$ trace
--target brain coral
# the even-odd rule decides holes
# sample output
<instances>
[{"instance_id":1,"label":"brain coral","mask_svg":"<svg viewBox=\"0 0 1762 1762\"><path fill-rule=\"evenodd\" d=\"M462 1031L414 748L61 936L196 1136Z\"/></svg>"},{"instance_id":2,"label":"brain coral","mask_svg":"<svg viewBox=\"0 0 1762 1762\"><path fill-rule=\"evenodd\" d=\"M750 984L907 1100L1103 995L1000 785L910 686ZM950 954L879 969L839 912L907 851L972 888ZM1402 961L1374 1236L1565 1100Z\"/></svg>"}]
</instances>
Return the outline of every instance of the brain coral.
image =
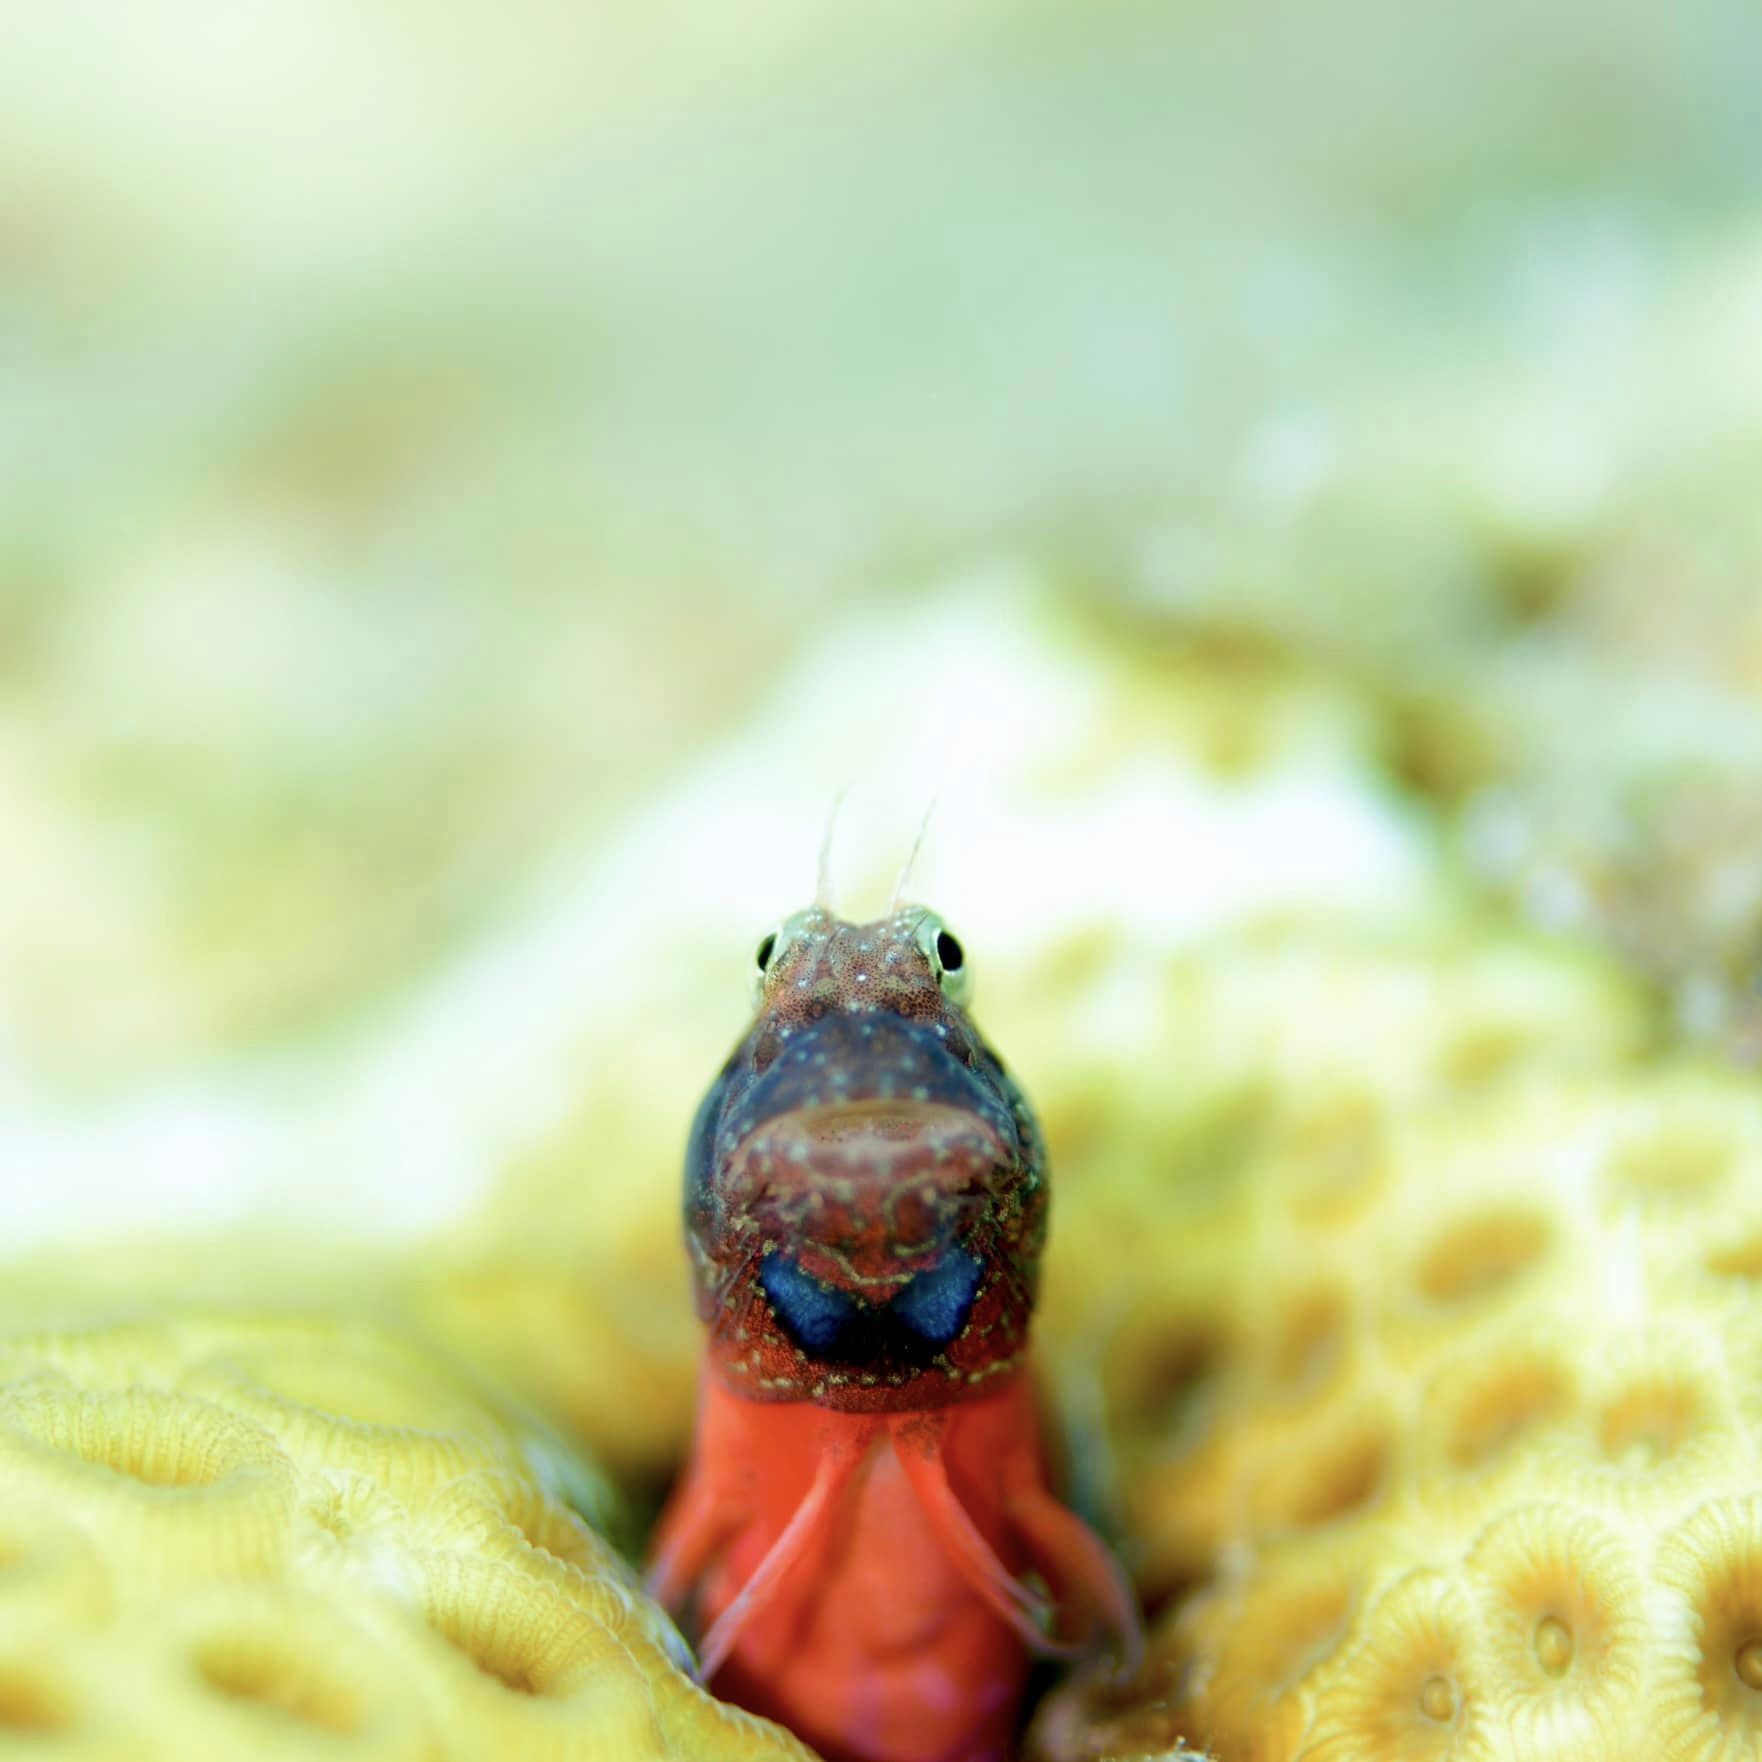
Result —
<instances>
[{"instance_id":1,"label":"brain coral","mask_svg":"<svg viewBox=\"0 0 1762 1762\"><path fill-rule=\"evenodd\" d=\"M1660 1057L1567 1070L1539 1059L1469 1088L1446 1083L1377 1112L1376 1147L1347 1188L1320 1182L1329 1147L1274 1135L1240 1171L1241 1248L1226 1284L1215 1366L1183 1412L1133 1458L1125 1489L1147 1583L1199 1593L1170 1603L1139 1683L1073 1687L1042 1716L1039 1754L1068 1759L1130 1753L1181 1736L1225 1762L1726 1762L1762 1757L1762 1382L1755 1372L1762 1338L1762 1093L1740 1075Z\"/></svg>"},{"instance_id":2,"label":"brain coral","mask_svg":"<svg viewBox=\"0 0 1762 1762\"><path fill-rule=\"evenodd\" d=\"M263 1758L265 1762L445 1762L446 1758L799 1759L807 1754L781 1732L710 1699L687 1677L682 1644L612 1551L559 1494L571 1463L552 1439L492 1410L445 1362L368 1325L278 1317L184 1314L0 1341L0 1750L41 1748L58 1758ZM569 1495L592 1507L595 1488L577 1471Z\"/></svg>"}]
</instances>

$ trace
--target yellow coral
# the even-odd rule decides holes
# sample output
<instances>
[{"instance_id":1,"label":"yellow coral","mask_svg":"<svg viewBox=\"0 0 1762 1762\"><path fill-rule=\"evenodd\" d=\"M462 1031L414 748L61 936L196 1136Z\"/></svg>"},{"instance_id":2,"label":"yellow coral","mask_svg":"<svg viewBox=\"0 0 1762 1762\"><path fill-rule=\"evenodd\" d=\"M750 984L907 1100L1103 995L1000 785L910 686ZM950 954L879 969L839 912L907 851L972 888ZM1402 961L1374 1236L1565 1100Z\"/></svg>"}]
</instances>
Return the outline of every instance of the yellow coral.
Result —
<instances>
[{"instance_id":1,"label":"yellow coral","mask_svg":"<svg viewBox=\"0 0 1762 1762\"><path fill-rule=\"evenodd\" d=\"M336 1320L168 1313L155 1320L0 1341L0 1740L53 1736L56 1757L297 1762L474 1762L483 1757L786 1759L806 1753L784 1734L711 1699L689 1679L679 1638L605 1542L558 1495L560 1448L530 1425L496 1411L442 1360L380 1329Z\"/></svg>"},{"instance_id":2,"label":"yellow coral","mask_svg":"<svg viewBox=\"0 0 1762 1762\"><path fill-rule=\"evenodd\" d=\"M1616 1753L1645 1674L1647 1637L1641 1573L1616 1528L1586 1512L1545 1506L1519 1508L1484 1529L1466 1563L1467 1577L1480 1595L1484 1627L1493 1664L1492 1697L1499 1707L1498 1722L1524 1754L1591 1762Z\"/></svg>"},{"instance_id":3,"label":"yellow coral","mask_svg":"<svg viewBox=\"0 0 1762 1762\"><path fill-rule=\"evenodd\" d=\"M1493 1669L1467 1597L1443 1575L1427 1571L1414 1574L1389 1591L1368 1613L1361 1637L1319 1685L1312 1725L1302 1749L1315 1762L1357 1762L1364 1757L1400 1757L1405 1762L1474 1762L1491 1755L1487 1703L1493 1687Z\"/></svg>"},{"instance_id":4,"label":"yellow coral","mask_svg":"<svg viewBox=\"0 0 1762 1762\"><path fill-rule=\"evenodd\" d=\"M1661 1661L1657 1712L1660 1737L1693 1762L1734 1762L1755 1756L1762 1747L1762 1500L1752 1497L1709 1502L1668 1537L1660 1553L1659 1574L1670 1590L1671 1644Z\"/></svg>"},{"instance_id":5,"label":"yellow coral","mask_svg":"<svg viewBox=\"0 0 1762 1762\"><path fill-rule=\"evenodd\" d=\"M1209 1743L1224 1751L1255 1759L1286 1754L1303 1739L1311 1719L1310 1679L1349 1641L1373 1568L1361 1549L1342 1548L1325 1537L1294 1549L1293 1572L1277 1585L1249 1585L1232 1597L1227 1639L1204 1659L1205 1728Z\"/></svg>"},{"instance_id":6,"label":"yellow coral","mask_svg":"<svg viewBox=\"0 0 1762 1762\"><path fill-rule=\"evenodd\" d=\"M1209 1211L1210 1242L1228 1245L1205 1357L1165 1413L1115 1406L1112 1418L1141 1580L1175 1602L1154 1633L1143 1687L1113 1694L1106 1716L1206 1745L1219 1762L1610 1762L1629 1756L1719 1762L1762 1755L1762 1502L1755 1498L1762 1391L1753 1372L1762 1335L1753 1295L1762 1270L1762 1098L1742 1075L1645 1054L1640 1040L1595 1034L1597 980L1581 974L1582 1021L1560 1008L1570 968L1530 955L1539 983L1506 986L1496 1034L1472 980L1432 996L1437 1018L1424 1026L1367 1008L1390 958L1337 944L1331 991L1337 1012L1358 1022L1351 1087L1325 1044L1304 1048L1251 971L1239 992L1219 973L1237 1061L1259 1070L1259 1120ZM1084 1688L1060 1693L1041 1717L1039 1757L1082 1753Z\"/></svg>"}]
</instances>

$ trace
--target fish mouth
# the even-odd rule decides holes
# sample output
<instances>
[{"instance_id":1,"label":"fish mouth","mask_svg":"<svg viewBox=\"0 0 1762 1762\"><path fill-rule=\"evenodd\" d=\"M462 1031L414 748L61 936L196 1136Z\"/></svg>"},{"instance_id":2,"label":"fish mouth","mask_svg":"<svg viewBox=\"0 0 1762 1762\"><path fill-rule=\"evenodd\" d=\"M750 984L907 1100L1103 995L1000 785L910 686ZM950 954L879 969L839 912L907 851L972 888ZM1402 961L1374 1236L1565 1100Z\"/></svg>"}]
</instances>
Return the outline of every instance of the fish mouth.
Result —
<instances>
[{"instance_id":1,"label":"fish mouth","mask_svg":"<svg viewBox=\"0 0 1762 1762\"><path fill-rule=\"evenodd\" d=\"M777 1324L805 1355L823 1365L892 1373L929 1364L961 1334L985 1279L984 1222L992 1206L995 1176L1010 1165L1011 1150L997 1128L969 1110L940 1102L884 1098L811 1105L780 1114L758 1126L739 1145L729 1167L765 1245L756 1278Z\"/></svg>"},{"instance_id":2,"label":"fish mouth","mask_svg":"<svg viewBox=\"0 0 1762 1762\"><path fill-rule=\"evenodd\" d=\"M786 1186L815 1177L840 1185L857 1182L890 1186L917 1176L939 1189L968 1185L976 1175L1009 1162L1014 1153L995 1126L969 1109L928 1100L877 1098L805 1106L781 1113L759 1124L735 1146L728 1162L729 1173L742 1185Z\"/></svg>"},{"instance_id":3,"label":"fish mouth","mask_svg":"<svg viewBox=\"0 0 1762 1762\"><path fill-rule=\"evenodd\" d=\"M966 1109L936 1102L885 1098L814 1105L779 1114L750 1131L729 1161L726 1193L759 1238L782 1248L805 1274L867 1305L885 1305L963 1245L985 1236L1000 1176L1014 1166L1014 1149L990 1122Z\"/></svg>"}]
</instances>

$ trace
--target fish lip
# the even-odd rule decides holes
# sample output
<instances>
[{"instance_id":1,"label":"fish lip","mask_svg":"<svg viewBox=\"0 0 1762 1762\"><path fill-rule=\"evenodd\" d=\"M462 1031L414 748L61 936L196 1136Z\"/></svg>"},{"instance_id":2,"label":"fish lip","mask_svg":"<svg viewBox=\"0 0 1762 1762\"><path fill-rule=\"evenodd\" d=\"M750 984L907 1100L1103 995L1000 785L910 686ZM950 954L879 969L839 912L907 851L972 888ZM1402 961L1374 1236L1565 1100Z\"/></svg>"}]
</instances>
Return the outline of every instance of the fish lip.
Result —
<instances>
[{"instance_id":1,"label":"fish lip","mask_svg":"<svg viewBox=\"0 0 1762 1762\"><path fill-rule=\"evenodd\" d=\"M1023 1152L1022 1133L1014 1099L1000 1075L965 1042L952 1043L942 1024L928 1024L884 1011L835 1010L805 1022L769 1023L737 1053L732 1081L724 1092L709 1161L711 1180L726 1172L758 1128L794 1113L811 1120L817 1109L855 1104L900 1107L909 1102L939 1104L987 1122L1008 1148L1011 1162ZM775 1029L776 1046L761 1067L756 1048Z\"/></svg>"},{"instance_id":2,"label":"fish lip","mask_svg":"<svg viewBox=\"0 0 1762 1762\"><path fill-rule=\"evenodd\" d=\"M726 1202L743 1218L746 1240L765 1245L767 1264L780 1263L780 1276L799 1273L818 1304L849 1308L856 1363L867 1354L919 1350L879 1313L940 1268L963 1260L982 1273L999 1179L1014 1167L1012 1145L985 1117L948 1102L874 1097L809 1105L774 1116L746 1135L727 1164Z\"/></svg>"},{"instance_id":3,"label":"fish lip","mask_svg":"<svg viewBox=\"0 0 1762 1762\"><path fill-rule=\"evenodd\" d=\"M729 1149L724 1166L731 1177L739 1178L753 1162L775 1158L782 1167L848 1179L874 1174L891 1177L910 1167L928 1179L942 1169L962 1168L964 1184L974 1167L1008 1165L1016 1151L992 1122L968 1107L912 1098L872 1097L808 1105L778 1113L756 1124Z\"/></svg>"}]
</instances>

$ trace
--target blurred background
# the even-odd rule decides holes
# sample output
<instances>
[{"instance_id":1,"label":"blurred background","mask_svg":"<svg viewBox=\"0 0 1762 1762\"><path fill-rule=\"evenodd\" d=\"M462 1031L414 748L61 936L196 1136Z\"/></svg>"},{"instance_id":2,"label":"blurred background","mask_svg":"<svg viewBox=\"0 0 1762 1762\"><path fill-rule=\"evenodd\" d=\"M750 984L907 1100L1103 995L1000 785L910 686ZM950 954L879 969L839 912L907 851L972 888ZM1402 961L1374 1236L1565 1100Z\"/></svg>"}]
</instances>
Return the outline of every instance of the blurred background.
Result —
<instances>
[{"instance_id":1,"label":"blurred background","mask_svg":"<svg viewBox=\"0 0 1762 1762\"><path fill-rule=\"evenodd\" d=\"M1147 4L613 6L149 3L10 7L0 68L0 1223L32 1302L69 1279L261 1288L266 1260L358 1284L389 1255L426 1315L501 1354L617 1462L654 1466L678 1449L694 1342L673 1229L677 1160L691 1106L742 1023L752 944L806 896L832 795L849 788L833 864L846 909L877 912L928 803L938 803L917 882L973 950L981 1017L1046 1111L1071 1179L1070 1241L1109 1239L1081 1184L1102 1115L1199 1105L1169 1087L1220 1031L1199 1001L1171 1021L1161 975L1258 926L1325 919L1361 937L1533 934L1616 959L1618 1037L1687 1038L1752 1056L1762 893L1762 18L1745 0L1416 9L1384 0ZM1327 1007L1326 978L1285 972L1266 1007Z\"/></svg>"}]
</instances>

